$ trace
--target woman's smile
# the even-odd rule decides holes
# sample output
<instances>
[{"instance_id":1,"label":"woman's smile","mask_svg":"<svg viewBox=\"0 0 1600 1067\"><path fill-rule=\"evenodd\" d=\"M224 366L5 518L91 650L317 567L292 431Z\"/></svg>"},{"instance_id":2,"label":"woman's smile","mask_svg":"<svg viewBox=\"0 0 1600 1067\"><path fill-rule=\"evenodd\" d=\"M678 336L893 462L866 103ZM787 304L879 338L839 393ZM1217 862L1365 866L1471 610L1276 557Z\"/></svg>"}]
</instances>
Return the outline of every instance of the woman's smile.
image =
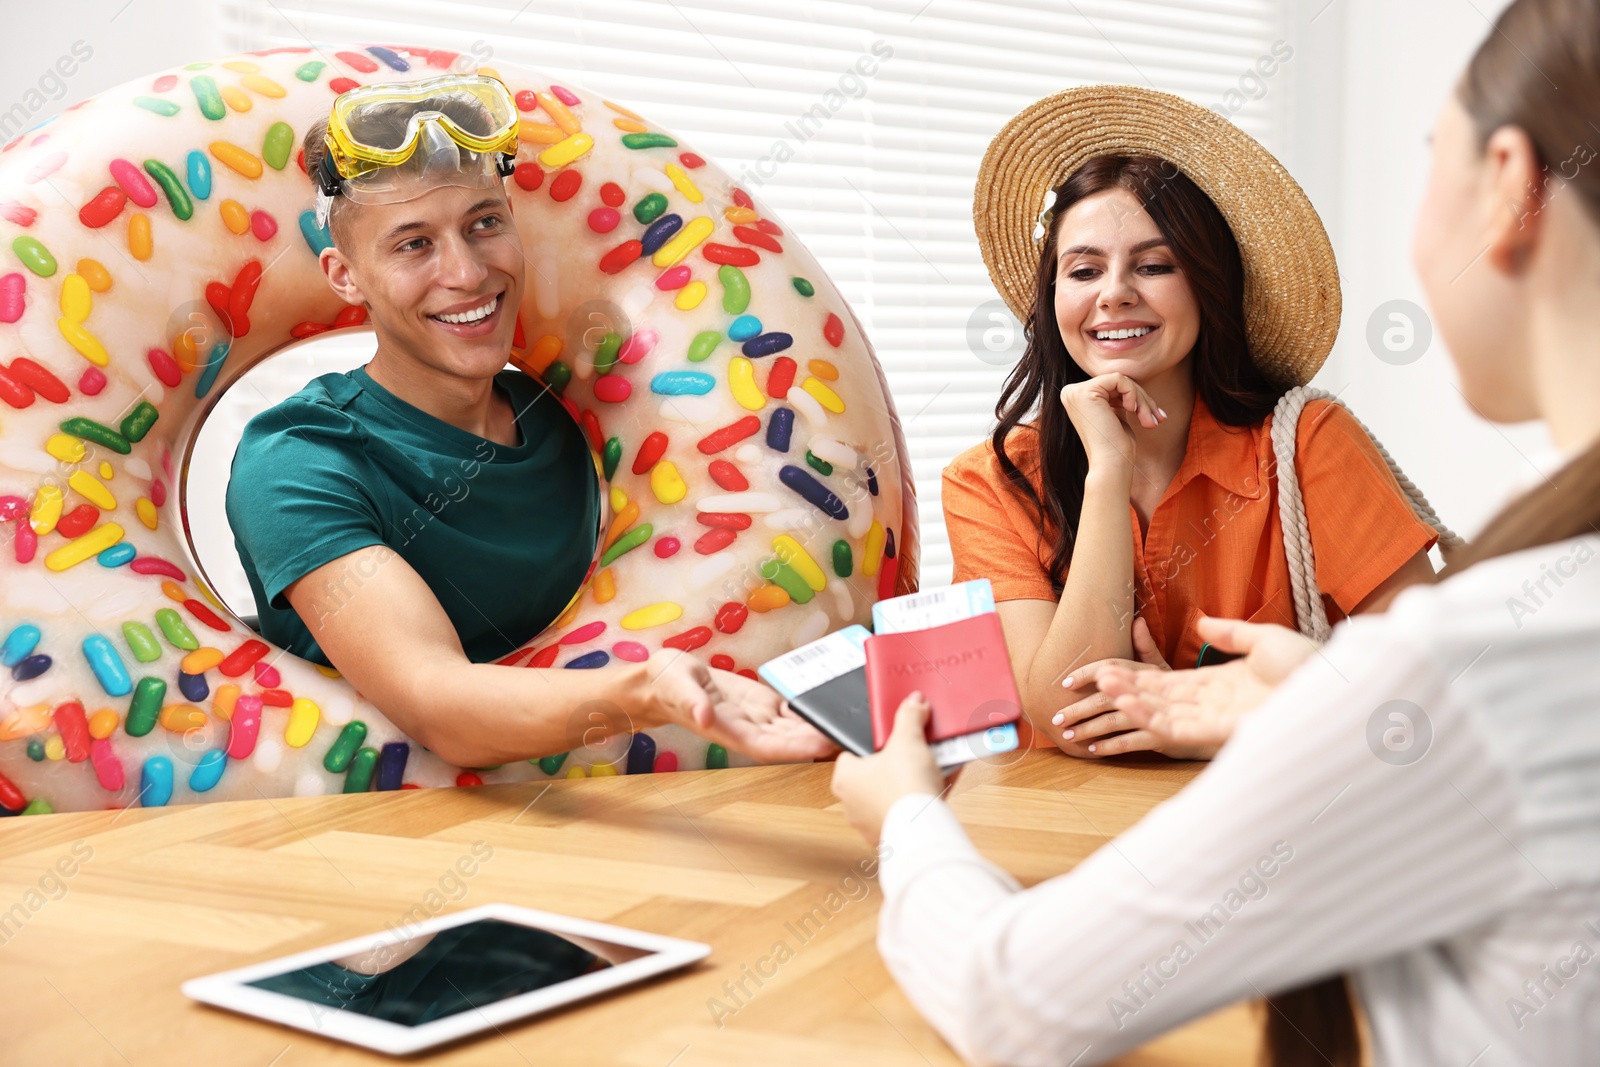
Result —
<instances>
[{"instance_id":1,"label":"woman's smile","mask_svg":"<svg viewBox=\"0 0 1600 1067\"><path fill-rule=\"evenodd\" d=\"M1102 323L1086 328L1084 332L1092 345L1101 352L1108 354L1121 354L1138 349L1157 339L1160 328L1158 324L1121 321Z\"/></svg>"}]
</instances>

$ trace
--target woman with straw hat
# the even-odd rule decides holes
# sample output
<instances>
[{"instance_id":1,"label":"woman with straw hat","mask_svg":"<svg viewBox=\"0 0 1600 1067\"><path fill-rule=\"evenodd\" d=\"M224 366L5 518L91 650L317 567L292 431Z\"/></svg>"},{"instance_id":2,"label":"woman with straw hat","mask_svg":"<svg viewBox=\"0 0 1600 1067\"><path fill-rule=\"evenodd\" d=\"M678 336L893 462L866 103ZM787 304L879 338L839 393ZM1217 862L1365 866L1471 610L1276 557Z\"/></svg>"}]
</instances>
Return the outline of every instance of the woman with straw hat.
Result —
<instances>
[{"instance_id":1,"label":"woman with straw hat","mask_svg":"<svg viewBox=\"0 0 1600 1067\"><path fill-rule=\"evenodd\" d=\"M1379 607L1400 587L1433 577L1426 550L1446 532L1354 417L1325 394L1301 389L1326 358L1340 323L1337 267L1320 219L1297 184L1263 147L1215 112L1166 93L1126 86L1087 86L1046 97L1015 116L990 144L978 178L973 214L980 246L995 286L1027 329L1027 352L1004 383L992 439L960 454L943 473L943 500L957 580L990 579L1037 748L1055 744L1073 755L1098 756L1155 748L1181 758L1211 754L1134 728L1096 691L1095 678L1108 664L1191 667L1210 655L1194 624L1203 613L1288 625L1320 641L1333 620Z\"/></svg>"},{"instance_id":2,"label":"woman with straw hat","mask_svg":"<svg viewBox=\"0 0 1600 1067\"><path fill-rule=\"evenodd\" d=\"M881 847L879 951L910 999L970 1063L1093 1067L1220 1005L1266 996L1267 1063L1294 1067L1593 1067L1600 1042L1600 671L1600 245L1600 133L1600 6L1589 0L1514 0L1482 43L1434 126L1433 168L1414 233L1413 260L1469 405L1496 423L1542 419L1567 463L1506 504L1471 544L1453 555L1439 581L1403 590L1384 612L1346 620L1321 647L1281 627L1221 623L1205 632L1246 657L1220 666L1166 673L1107 668L1102 682L1136 722L1170 735L1181 724L1226 744L1202 775L1070 872L1025 889L975 851L943 796L946 787L923 734L927 705L907 700L882 751L867 759L840 756L833 781L848 820Z\"/></svg>"}]
</instances>

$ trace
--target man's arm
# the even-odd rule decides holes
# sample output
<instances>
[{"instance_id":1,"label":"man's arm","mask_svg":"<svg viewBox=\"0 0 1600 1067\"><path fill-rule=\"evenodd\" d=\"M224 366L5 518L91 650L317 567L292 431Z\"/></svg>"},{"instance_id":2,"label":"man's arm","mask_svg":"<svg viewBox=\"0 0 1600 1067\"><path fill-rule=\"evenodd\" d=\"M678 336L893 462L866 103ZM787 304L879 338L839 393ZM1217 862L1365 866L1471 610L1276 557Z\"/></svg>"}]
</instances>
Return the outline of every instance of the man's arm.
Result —
<instances>
[{"instance_id":1,"label":"man's arm","mask_svg":"<svg viewBox=\"0 0 1600 1067\"><path fill-rule=\"evenodd\" d=\"M351 552L317 568L287 587L286 596L332 664L397 726L442 759L460 766L487 766L568 751L612 735L676 723L725 746L764 761L807 760L835 751L823 736L791 712L773 690L737 675L712 669L692 655L670 651L657 652L644 662L579 671L471 663L447 614L423 579L393 550L377 544Z\"/></svg>"}]
</instances>

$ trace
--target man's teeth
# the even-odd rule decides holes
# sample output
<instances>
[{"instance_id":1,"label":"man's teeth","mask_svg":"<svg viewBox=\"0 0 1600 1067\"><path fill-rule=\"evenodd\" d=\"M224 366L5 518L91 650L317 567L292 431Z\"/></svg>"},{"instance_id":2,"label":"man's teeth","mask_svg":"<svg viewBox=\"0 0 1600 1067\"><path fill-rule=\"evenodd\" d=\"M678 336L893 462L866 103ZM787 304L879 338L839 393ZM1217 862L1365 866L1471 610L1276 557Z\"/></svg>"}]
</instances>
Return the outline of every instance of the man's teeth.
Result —
<instances>
[{"instance_id":1,"label":"man's teeth","mask_svg":"<svg viewBox=\"0 0 1600 1067\"><path fill-rule=\"evenodd\" d=\"M497 306L499 298L499 293L487 303L478 308L460 314L443 314L430 316L439 321L455 324L463 324L477 322L493 313Z\"/></svg>"},{"instance_id":2,"label":"man's teeth","mask_svg":"<svg viewBox=\"0 0 1600 1067\"><path fill-rule=\"evenodd\" d=\"M1096 331L1095 335L1098 340L1105 340L1124 339L1144 336L1153 330L1149 325L1134 328L1104 331Z\"/></svg>"}]
</instances>

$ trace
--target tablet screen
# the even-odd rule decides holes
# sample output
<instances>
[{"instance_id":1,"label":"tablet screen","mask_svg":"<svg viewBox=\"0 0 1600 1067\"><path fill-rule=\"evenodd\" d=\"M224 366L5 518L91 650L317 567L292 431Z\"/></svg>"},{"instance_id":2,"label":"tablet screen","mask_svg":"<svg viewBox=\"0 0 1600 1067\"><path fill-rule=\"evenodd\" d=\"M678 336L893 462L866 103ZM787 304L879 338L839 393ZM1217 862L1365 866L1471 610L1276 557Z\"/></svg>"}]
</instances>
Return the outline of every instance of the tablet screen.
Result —
<instances>
[{"instance_id":1,"label":"tablet screen","mask_svg":"<svg viewBox=\"0 0 1600 1067\"><path fill-rule=\"evenodd\" d=\"M649 950L493 919L481 919L408 938L401 930L360 952L258 979L245 984L343 1012L372 1017L405 1026L419 1026L650 955Z\"/></svg>"}]
</instances>

